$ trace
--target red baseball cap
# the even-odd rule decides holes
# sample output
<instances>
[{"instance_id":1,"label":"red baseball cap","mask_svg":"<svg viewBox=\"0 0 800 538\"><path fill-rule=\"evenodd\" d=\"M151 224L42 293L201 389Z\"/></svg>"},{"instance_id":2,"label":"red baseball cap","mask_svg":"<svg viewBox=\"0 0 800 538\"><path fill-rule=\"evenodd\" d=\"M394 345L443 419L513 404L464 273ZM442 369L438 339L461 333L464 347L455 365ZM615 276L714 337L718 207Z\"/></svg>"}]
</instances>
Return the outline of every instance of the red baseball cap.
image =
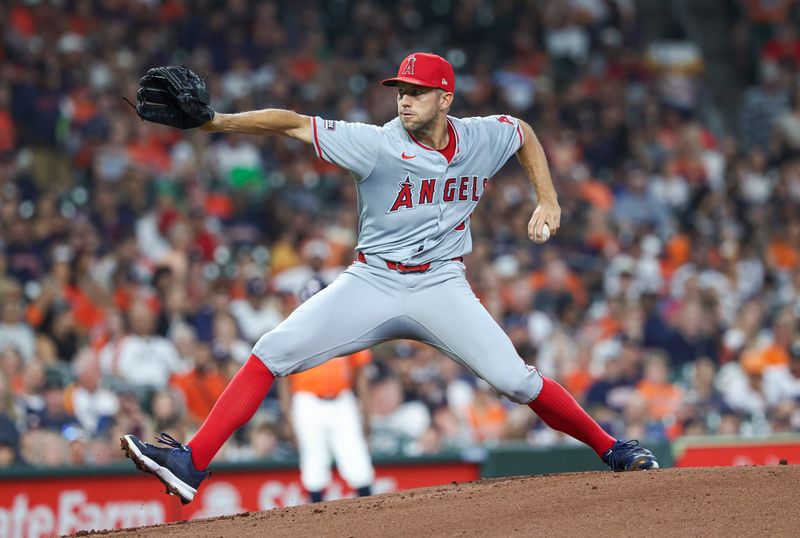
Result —
<instances>
[{"instance_id":1,"label":"red baseball cap","mask_svg":"<svg viewBox=\"0 0 800 538\"><path fill-rule=\"evenodd\" d=\"M442 57L432 53L417 52L411 54L404 59L400 66L396 77L384 79L381 84L385 86L395 86L400 82L404 82L422 86L442 89L449 92L455 92L455 80L454 71L451 64Z\"/></svg>"}]
</instances>

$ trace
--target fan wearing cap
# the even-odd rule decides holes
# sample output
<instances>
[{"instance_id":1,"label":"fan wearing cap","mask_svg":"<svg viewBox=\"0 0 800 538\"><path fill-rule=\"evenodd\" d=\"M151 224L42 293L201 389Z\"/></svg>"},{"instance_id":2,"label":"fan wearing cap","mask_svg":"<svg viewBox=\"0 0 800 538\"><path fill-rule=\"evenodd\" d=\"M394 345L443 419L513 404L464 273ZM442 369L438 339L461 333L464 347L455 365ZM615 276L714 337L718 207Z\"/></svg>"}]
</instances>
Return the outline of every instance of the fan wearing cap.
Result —
<instances>
[{"instance_id":1,"label":"fan wearing cap","mask_svg":"<svg viewBox=\"0 0 800 538\"><path fill-rule=\"evenodd\" d=\"M358 201L358 238L354 263L325 288L294 310L281 324L258 339L247 362L230 383L195 436L185 445L171 438L162 438L173 450L161 448L126 434L121 446L137 464L158 477L186 503L192 500L211 460L228 437L251 418L276 378L305 371L337 357L348 355L392 339L411 339L432 345L475 374L512 401L529 406L546 424L589 445L611 469L621 471L658 468L654 455L637 443L613 439L584 411L564 388L525 363L519 356L511 341L476 297L466 279L463 258L472 251L471 216L494 175L515 155L529 178L537 200L525 232L534 242L544 242L559 229L561 211L542 147L529 124L507 114L457 119L448 113L455 97L456 79L451 64L436 54L416 51L401 62L396 76L381 81L396 90L397 117L380 126L306 116L287 110L270 109L233 114L216 114L202 129L219 132L285 136L310 144L319 158L348 170L356 185Z\"/></svg>"}]
</instances>

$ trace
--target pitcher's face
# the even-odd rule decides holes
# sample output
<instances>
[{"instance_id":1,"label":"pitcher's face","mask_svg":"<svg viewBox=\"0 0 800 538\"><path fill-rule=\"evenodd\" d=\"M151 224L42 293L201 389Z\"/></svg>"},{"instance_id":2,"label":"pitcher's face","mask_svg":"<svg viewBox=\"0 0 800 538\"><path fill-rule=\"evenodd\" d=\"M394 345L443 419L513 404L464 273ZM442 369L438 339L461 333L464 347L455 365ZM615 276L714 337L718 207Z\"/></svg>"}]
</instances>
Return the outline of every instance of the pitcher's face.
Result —
<instances>
[{"instance_id":1,"label":"pitcher's face","mask_svg":"<svg viewBox=\"0 0 800 538\"><path fill-rule=\"evenodd\" d=\"M446 114L452 94L438 89L401 82L397 87L398 115L405 129L411 132L416 132L430 125L441 112Z\"/></svg>"}]
</instances>

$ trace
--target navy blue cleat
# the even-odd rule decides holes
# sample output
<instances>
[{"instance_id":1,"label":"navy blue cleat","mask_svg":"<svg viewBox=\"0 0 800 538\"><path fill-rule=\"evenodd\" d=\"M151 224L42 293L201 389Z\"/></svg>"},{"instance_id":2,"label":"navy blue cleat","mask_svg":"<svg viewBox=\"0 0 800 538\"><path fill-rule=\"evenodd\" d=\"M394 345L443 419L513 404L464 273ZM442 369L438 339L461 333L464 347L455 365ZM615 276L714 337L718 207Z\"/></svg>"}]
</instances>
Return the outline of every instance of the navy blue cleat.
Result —
<instances>
[{"instance_id":1,"label":"navy blue cleat","mask_svg":"<svg viewBox=\"0 0 800 538\"><path fill-rule=\"evenodd\" d=\"M607 452L601 458L614 472L658 469L659 467L657 460L651 451L645 448L640 446L638 440L627 441L617 440Z\"/></svg>"},{"instance_id":2,"label":"navy blue cleat","mask_svg":"<svg viewBox=\"0 0 800 538\"><path fill-rule=\"evenodd\" d=\"M183 504L187 504L192 501L201 482L209 475L209 471L198 471L194 466L191 456L191 449L176 440L168 434L163 433L156 441L170 448L163 448L144 442L132 435L124 435L120 440L122 449L140 470L154 475L166 486L168 494L173 494L178 496Z\"/></svg>"}]
</instances>

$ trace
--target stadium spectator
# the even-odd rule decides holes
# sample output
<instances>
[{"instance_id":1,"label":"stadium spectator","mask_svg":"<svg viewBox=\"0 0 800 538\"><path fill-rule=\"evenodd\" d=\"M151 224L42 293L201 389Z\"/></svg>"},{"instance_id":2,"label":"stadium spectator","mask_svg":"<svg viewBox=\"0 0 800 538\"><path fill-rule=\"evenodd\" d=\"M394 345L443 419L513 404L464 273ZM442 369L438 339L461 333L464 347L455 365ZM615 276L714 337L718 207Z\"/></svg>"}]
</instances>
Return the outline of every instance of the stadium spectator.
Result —
<instances>
[{"instance_id":1,"label":"stadium spectator","mask_svg":"<svg viewBox=\"0 0 800 538\"><path fill-rule=\"evenodd\" d=\"M192 339L195 339L195 330L192 324L189 299L186 287L176 284L168 287L165 291L164 296L160 298L160 309L157 324L158 328L156 332L161 336L168 338L177 344L182 335L188 332L192 333ZM183 359L186 355L181 355Z\"/></svg>"},{"instance_id":2,"label":"stadium spectator","mask_svg":"<svg viewBox=\"0 0 800 538\"><path fill-rule=\"evenodd\" d=\"M672 436L675 437L692 429L696 434L712 432L712 422L719 419L726 407L724 403L722 395L714 383L717 371L713 362L709 358L701 357L693 364L690 375L690 381L685 392L685 397L677 414L677 419L672 431Z\"/></svg>"},{"instance_id":3,"label":"stadium spectator","mask_svg":"<svg viewBox=\"0 0 800 538\"><path fill-rule=\"evenodd\" d=\"M760 69L760 85L749 89L745 96L741 114L741 129L742 145L745 150L759 149L768 149L773 121L789 108L789 91L788 82L789 74L782 64L774 62L762 62Z\"/></svg>"},{"instance_id":4,"label":"stadium spectator","mask_svg":"<svg viewBox=\"0 0 800 538\"><path fill-rule=\"evenodd\" d=\"M269 294L266 280L260 277L253 277L246 282L244 298L236 299L231 302L231 311L233 315L245 341L254 343L264 334L278 325L282 320L280 312L274 303L274 299Z\"/></svg>"},{"instance_id":5,"label":"stadium spectator","mask_svg":"<svg viewBox=\"0 0 800 538\"><path fill-rule=\"evenodd\" d=\"M32 429L24 433L21 437L20 443L22 458L34 466L41 467L60 468L66 466L69 462L70 458L69 449L69 442L60 432L46 429Z\"/></svg>"},{"instance_id":6,"label":"stadium spectator","mask_svg":"<svg viewBox=\"0 0 800 538\"><path fill-rule=\"evenodd\" d=\"M214 404L223 391L228 381L221 366L219 361L215 359L208 344L198 342L191 346L193 365L192 369L187 372L174 375L171 382L182 394L186 404L189 419L199 425L211 410Z\"/></svg>"},{"instance_id":7,"label":"stadium spectator","mask_svg":"<svg viewBox=\"0 0 800 538\"><path fill-rule=\"evenodd\" d=\"M430 412L432 421L431 426L435 431L436 445L439 450L461 450L470 446L473 442L469 425L463 422L451 409L448 405L441 405ZM501 437L506 439L507 435L505 431ZM528 412L525 416L531 416ZM421 443L425 443L424 438Z\"/></svg>"},{"instance_id":8,"label":"stadium spectator","mask_svg":"<svg viewBox=\"0 0 800 538\"><path fill-rule=\"evenodd\" d=\"M33 331L29 325L25 323L22 292L21 288L15 281L8 279L0 282L0 350L12 346L21 356L25 362L30 361L34 356L35 339Z\"/></svg>"},{"instance_id":9,"label":"stadium spectator","mask_svg":"<svg viewBox=\"0 0 800 538\"><path fill-rule=\"evenodd\" d=\"M666 440L667 434L664 422L655 417L650 414L650 404L645 395L640 392L634 392L626 403L623 416L625 425L624 435L633 438L645 438L653 440Z\"/></svg>"},{"instance_id":10,"label":"stadium spectator","mask_svg":"<svg viewBox=\"0 0 800 538\"><path fill-rule=\"evenodd\" d=\"M663 421L673 419L683 398L682 391L669 381L669 359L663 353L651 352L644 362L644 373L643 378L637 385L637 391L647 409L647 416L658 421Z\"/></svg>"},{"instance_id":11,"label":"stadium spectator","mask_svg":"<svg viewBox=\"0 0 800 538\"><path fill-rule=\"evenodd\" d=\"M480 444L499 440L503 433L507 412L499 399L488 385L479 381L477 384L478 390L475 391L473 400L467 409L467 416L474 441Z\"/></svg>"},{"instance_id":12,"label":"stadium spectator","mask_svg":"<svg viewBox=\"0 0 800 538\"><path fill-rule=\"evenodd\" d=\"M140 402L140 397L137 391L127 388L122 388L117 391L120 403L119 410L115 416L110 434L107 438L107 441L113 442L118 440L122 436L124 431L135 431L143 435L152 437L155 434L152 419L143 408ZM116 459L121 459L120 455L115 452Z\"/></svg>"},{"instance_id":13,"label":"stadium spectator","mask_svg":"<svg viewBox=\"0 0 800 538\"><path fill-rule=\"evenodd\" d=\"M64 381L59 373L52 371L47 374L42 391L43 403L40 409L29 408L26 419L28 427L32 429L41 429L54 431L60 434L79 425L77 418L69 412L66 402Z\"/></svg>"},{"instance_id":14,"label":"stadium spectator","mask_svg":"<svg viewBox=\"0 0 800 538\"><path fill-rule=\"evenodd\" d=\"M794 24L779 19L774 29L772 38L764 46L761 52L761 61L765 60L775 62L787 61L792 63L795 68L800 67L800 39L798 39L797 30Z\"/></svg>"},{"instance_id":15,"label":"stadium spectator","mask_svg":"<svg viewBox=\"0 0 800 538\"><path fill-rule=\"evenodd\" d=\"M747 351L742 354L740 361L736 363L730 363L721 369L717 382L718 387L722 393L726 405L735 411L751 417L755 415L764 415L767 409L767 403L763 391L763 372L766 366L763 356L755 351Z\"/></svg>"},{"instance_id":16,"label":"stadium spectator","mask_svg":"<svg viewBox=\"0 0 800 538\"><path fill-rule=\"evenodd\" d=\"M16 395L9 379L4 371L0 370L0 415L8 419L15 424L22 418L22 414L21 403Z\"/></svg>"},{"instance_id":17,"label":"stadium spectator","mask_svg":"<svg viewBox=\"0 0 800 538\"><path fill-rule=\"evenodd\" d=\"M800 398L800 340L794 340L789 349L789 355L790 359L787 364L774 364L765 368L764 375L764 393L767 401L771 406L776 406L786 401L795 402Z\"/></svg>"},{"instance_id":18,"label":"stadium spectator","mask_svg":"<svg viewBox=\"0 0 800 538\"><path fill-rule=\"evenodd\" d=\"M17 146L17 130L8 107L10 102L10 93L8 84L0 84L0 158L7 159L11 157L11 154Z\"/></svg>"},{"instance_id":19,"label":"stadium spectator","mask_svg":"<svg viewBox=\"0 0 800 538\"><path fill-rule=\"evenodd\" d=\"M0 468L18 467L23 464L19 450L20 438L20 434L13 420L4 414L0 413Z\"/></svg>"},{"instance_id":20,"label":"stadium spectator","mask_svg":"<svg viewBox=\"0 0 800 538\"><path fill-rule=\"evenodd\" d=\"M667 207L663 200L651 195L647 189L647 177L643 169L628 170L626 189L615 197L613 213L617 226L623 231L639 228L643 226L654 226L661 238L669 235L669 216Z\"/></svg>"},{"instance_id":21,"label":"stadium spectator","mask_svg":"<svg viewBox=\"0 0 800 538\"><path fill-rule=\"evenodd\" d=\"M369 408L371 412L370 433L370 446L374 452L410 454L418 453L420 449L418 442L430 425L430 416L426 407L418 401L404 401L401 382L394 374L389 374L371 384Z\"/></svg>"},{"instance_id":22,"label":"stadium spectator","mask_svg":"<svg viewBox=\"0 0 800 538\"><path fill-rule=\"evenodd\" d=\"M131 306L127 316L129 331L120 341L107 344L102 350L100 355L101 367L105 374L115 377L133 387L144 390L157 390L163 388L168 382L171 375L185 370L186 366L181 360L172 342L163 337L154 334L155 324L155 317L147 304L142 301L137 301Z\"/></svg>"},{"instance_id":23,"label":"stadium spectator","mask_svg":"<svg viewBox=\"0 0 800 538\"><path fill-rule=\"evenodd\" d=\"M111 419L117 412L119 408L119 401L117 395L109 389L103 386L98 358L95 352L88 348L83 348L73 362L72 367L74 378L74 382L68 385L65 391L66 411L77 418L82 428L88 435L93 436L108 430L111 424Z\"/></svg>"},{"instance_id":24,"label":"stadium spectator","mask_svg":"<svg viewBox=\"0 0 800 538\"><path fill-rule=\"evenodd\" d=\"M42 411L45 404L44 393L44 389L47 382L48 370L44 362L40 360L34 360L27 364L18 380L17 393L24 408L27 421L27 415L32 412L35 414Z\"/></svg>"},{"instance_id":25,"label":"stadium spectator","mask_svg":"<svg viewBox=\"0 0 800 538\"><path fill-rule=\"evenodd\" d=\"M234 316L227 311L221 311L214 316L213 330L212 352L220 361L229 358L240 364L246 362L249 356L252 345L240 338L237 333L238 331Z\"/></svg>"},{"instance_id":26,"label":"stadium spectator","mask_svg":"<svg viewBox=\"0 0 800 538\"><path fill-rule=\"evenodd\" d=\"M800 158L800 84L796 81L790 97L790 108L775 118L773 130L773 139L771 145L772 155L781 162L786 163Z\"/></svg>"},{"instance_id":27,"label":"stadium spectator","mask_svg":"<svg viewBox=\"0 0 800 538\"><path fill-rule=\"evenodd\" d=\"M290 459L294 455L294 450L290 447L286 441L281 439L277 427L268 421L264 420L256 420L256 424L248 431L247 442L241 449L237 455L238 459L243 461L258 460L262 461L268 459L280 461Z\"/></svg>"},{"instance_id":28,"label":"stadium spectator","mask_svg":"<svg viewBox=\"0 0 800 538\"><path fill-rule=\"evenodd\" d=\"M168 432L171 435L186 435L185 410L185 406L180 392L173 388L167 387L152 394L148 407L153 418L154 428L158 431Z\"/></svg>"}]
</instances>

